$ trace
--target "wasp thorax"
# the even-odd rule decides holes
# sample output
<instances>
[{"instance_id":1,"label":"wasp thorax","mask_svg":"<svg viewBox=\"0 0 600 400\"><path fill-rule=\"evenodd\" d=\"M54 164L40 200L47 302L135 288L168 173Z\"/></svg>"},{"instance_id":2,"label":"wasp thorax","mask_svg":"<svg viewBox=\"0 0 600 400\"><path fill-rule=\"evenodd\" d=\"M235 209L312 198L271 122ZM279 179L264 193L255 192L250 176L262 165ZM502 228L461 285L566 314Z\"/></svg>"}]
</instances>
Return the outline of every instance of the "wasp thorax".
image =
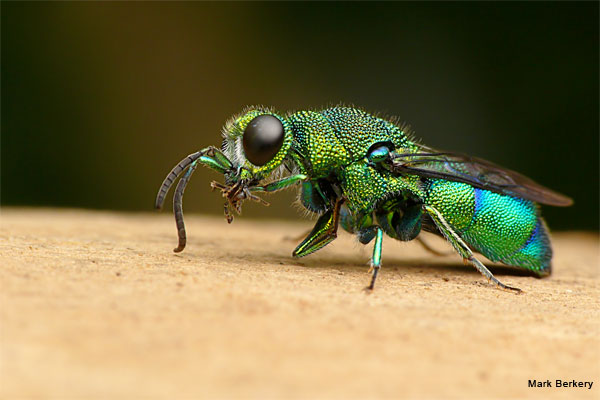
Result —
<instances>
[{"instance_id":1,"label":"wasp thorax","mask_svg":"<svg viewBox=\"0 0 600 400\"><path fill-rule=\"evenodd\" d=\"M253 119L247 126L243 135L243 147L246 159L256 166L262 166L269 162L277 153L283 144L285 134L283 125L279 119L271 115L260 115Z\"/></svg>"}]
</instances>

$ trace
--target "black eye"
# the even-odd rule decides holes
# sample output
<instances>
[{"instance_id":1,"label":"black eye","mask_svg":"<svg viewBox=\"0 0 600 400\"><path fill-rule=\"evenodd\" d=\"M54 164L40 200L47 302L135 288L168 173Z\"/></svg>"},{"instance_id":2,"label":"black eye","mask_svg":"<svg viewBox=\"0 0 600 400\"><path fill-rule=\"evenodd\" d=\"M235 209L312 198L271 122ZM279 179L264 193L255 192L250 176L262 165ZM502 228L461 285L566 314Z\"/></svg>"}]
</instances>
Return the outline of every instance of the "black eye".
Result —
<instances>
[{"instance_id":1,"label":"black eye","mask_svg":"<svg viewBox=\"0 0 600 400\"><path fill-rule=\"evenodd\" d=\"M269 162L277 153L282 146L285 134L283 125L279 119L270 115L260 115L252 120L245 129L243 136L243 146L246 157L248 161L257 166L261 166Z\"/></svg>"}]
</instances>

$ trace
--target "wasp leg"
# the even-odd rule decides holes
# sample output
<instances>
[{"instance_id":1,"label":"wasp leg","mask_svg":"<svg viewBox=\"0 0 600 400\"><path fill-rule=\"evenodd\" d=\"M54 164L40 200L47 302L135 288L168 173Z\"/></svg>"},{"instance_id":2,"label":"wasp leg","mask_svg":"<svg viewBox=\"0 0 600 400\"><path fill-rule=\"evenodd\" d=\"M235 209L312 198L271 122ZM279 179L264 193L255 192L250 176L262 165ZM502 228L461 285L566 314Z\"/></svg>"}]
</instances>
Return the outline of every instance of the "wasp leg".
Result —
<instances>
[{"instance_id":1,"label":"wasp leg","mask_svg":"<svg viewBox=\"0 0 600 400\"><path fill-rule=\"evenodd\" d=\"M379 226L373 224L373 218L372 213L366 214L359 214L355 215L351 213L346 206L341 206L341 212L340 223L343 228L351 233L356 233L359 242L365 245L369 243L375 238L375 243L373 249L373 255L370 264L369 272L372 272L372 278L369 286L364 289L369 290L373 290L374 286L381 264L383 229Z\"/></svg>"},{"instance_id":2,"label":"wasp leg","mask_svg":"<svg viewBox=\"0 0 600 400\"><path fill-rule=\"evenodd\" d=\"M372 271L372 276L371 281L369 285L366 289L373 290L374 286L381 264L382 245L383 235L383 230L377 226L376 231L375 244L374 242L373 252L370 271Z\"/></svg>"},{"instance_id":3,"label":"wasp leg","mask_svg":"<svg viewBox=\"0 0 600 400\"><path fill-rule=\"evenodd\" d=\"M364 228L357 232L357 236L358 240L360 243L365 245L371 242L377 235L378 230L381 229L379 226L374 225L366 228Z\"/></svg>"},{"instance_id":4,"label":"wasp leg","mask_svg":"<svg viewBox=\"0 0 600 400\"><path fill-rule=\"evenodd\" d=\"M320 249L332 241L337 237L337 230L339 222L340 212L340 208L343 201L342 199L337 199L333 208L329 210L320 217L311 232L297 248L293 251L292 255L295 257L302 257L312 253Z\"/></svg>"},{"instance_id":5,"label":"wasp leg","mask_svg":"<svg viewBox=\"0 0 600 400\"><path fill-rule=\"evenodd\" d=\"M464 260L473 264L478 271L490 281L494 283L500 288L517 292L521 292L521 289L509 286L504 284L497 279L493 275L478 259L474 257L473 253L468 246L451 227L445 220L441 213L431 206L423 205L423 210L429 214L441 232L463 258Z\"/></svg>"},{"instance_id":6,"label":"wasp leg","mask_svg":"<svg viewBox=\"0 0 600 400\"><path fill-rule=\"evenodd\" d=\"M263 186L258 186L250 187L250 191L254 191L273 192L281 190L298 183L303 181L307 179L307 175L301 174L290 176L277 181L271 182Z\"/></svg>"},{"instance_id":7,"label":"wasp leg","mask_svg":"<svg viewBox=\"0 0 600 400\"><path fill-rule=\"evenodd\" d=\"M224 165L216 158L211 157L207 156L201 156L198 160L206 166L220 173L224 173L228 170L231 169Z\"/></svg>"}]
</instances>

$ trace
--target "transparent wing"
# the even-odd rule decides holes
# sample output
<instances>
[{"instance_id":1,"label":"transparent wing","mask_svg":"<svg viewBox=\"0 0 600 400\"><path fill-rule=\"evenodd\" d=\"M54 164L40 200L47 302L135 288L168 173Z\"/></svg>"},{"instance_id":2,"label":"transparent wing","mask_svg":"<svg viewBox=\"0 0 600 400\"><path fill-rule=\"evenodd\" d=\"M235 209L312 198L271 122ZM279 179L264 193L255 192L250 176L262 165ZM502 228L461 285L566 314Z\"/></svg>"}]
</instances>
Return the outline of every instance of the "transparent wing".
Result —
<instances>
[{"instance_id":1,"label":"transparent wing","mask_svg":"<svg viewBox=\"0 0 600 400\"><path fill-rule=\"evenodd\" d=\"M553 206L568 206L573 203L572 199L549 189L518 173L494 164L485 160L469 156L447 152L438 152L432 149L423 147L422 152L410 153L391 153L387 166L392 173L417 175L428 178L441 179L465 183L475 187L498 193L521 198Z\"/></svg>"}]
</instances>

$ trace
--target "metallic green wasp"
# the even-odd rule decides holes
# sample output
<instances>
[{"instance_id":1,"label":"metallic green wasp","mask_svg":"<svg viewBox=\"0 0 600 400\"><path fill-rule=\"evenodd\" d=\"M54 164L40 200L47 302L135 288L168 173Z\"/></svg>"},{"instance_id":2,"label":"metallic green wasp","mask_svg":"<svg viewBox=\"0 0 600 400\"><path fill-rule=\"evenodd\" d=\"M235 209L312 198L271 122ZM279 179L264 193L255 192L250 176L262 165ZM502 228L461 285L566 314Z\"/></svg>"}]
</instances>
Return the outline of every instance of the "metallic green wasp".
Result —
<instances>
[{"instance_id":1,"label":"metallic green wasp","mask_svg":"<svg viewBox=\"0 0 600 400\"><path fill-rule=\"evenodd\" d=\"M368 288L373 289L381 264L383 234L402 241L414 240L422 230L444 236L465 261L472 264L487 278L501 288L520 291L499 281L472 253L479 252L491 260L532 271L539 276L550 275L552 252L548 230L540 214L538 203L565 207L573 203L571 199L544 187L517 173L477 158L435 150L415 142L404 126L372 115L356 108L337 107L316 111L301 111L285 115L260 107L253 107L228 122L223 131L224 140L220 149L210 146L188 156L175 166L163 182L156 199L156 208L161 208L170 187L182 173L174 194L174 213L180 241L174 252L182 251L186 243L186 234L183 220L182 199L185 188L196 167L201 164L223 174L226 183L213 182L211 187L220 189L225 200L225 215L229 223L233 220L233 211L240 213L242 202L248 199L269 204L254 194L258 192L272 192L298 185L300 202L309 210L319 216L314 228L293 252L293 257L302 257L319 250L337 237L338 225L357 236L362 244L375 240L371 262L372 277Z\"/></svg>"}]
</instances>

